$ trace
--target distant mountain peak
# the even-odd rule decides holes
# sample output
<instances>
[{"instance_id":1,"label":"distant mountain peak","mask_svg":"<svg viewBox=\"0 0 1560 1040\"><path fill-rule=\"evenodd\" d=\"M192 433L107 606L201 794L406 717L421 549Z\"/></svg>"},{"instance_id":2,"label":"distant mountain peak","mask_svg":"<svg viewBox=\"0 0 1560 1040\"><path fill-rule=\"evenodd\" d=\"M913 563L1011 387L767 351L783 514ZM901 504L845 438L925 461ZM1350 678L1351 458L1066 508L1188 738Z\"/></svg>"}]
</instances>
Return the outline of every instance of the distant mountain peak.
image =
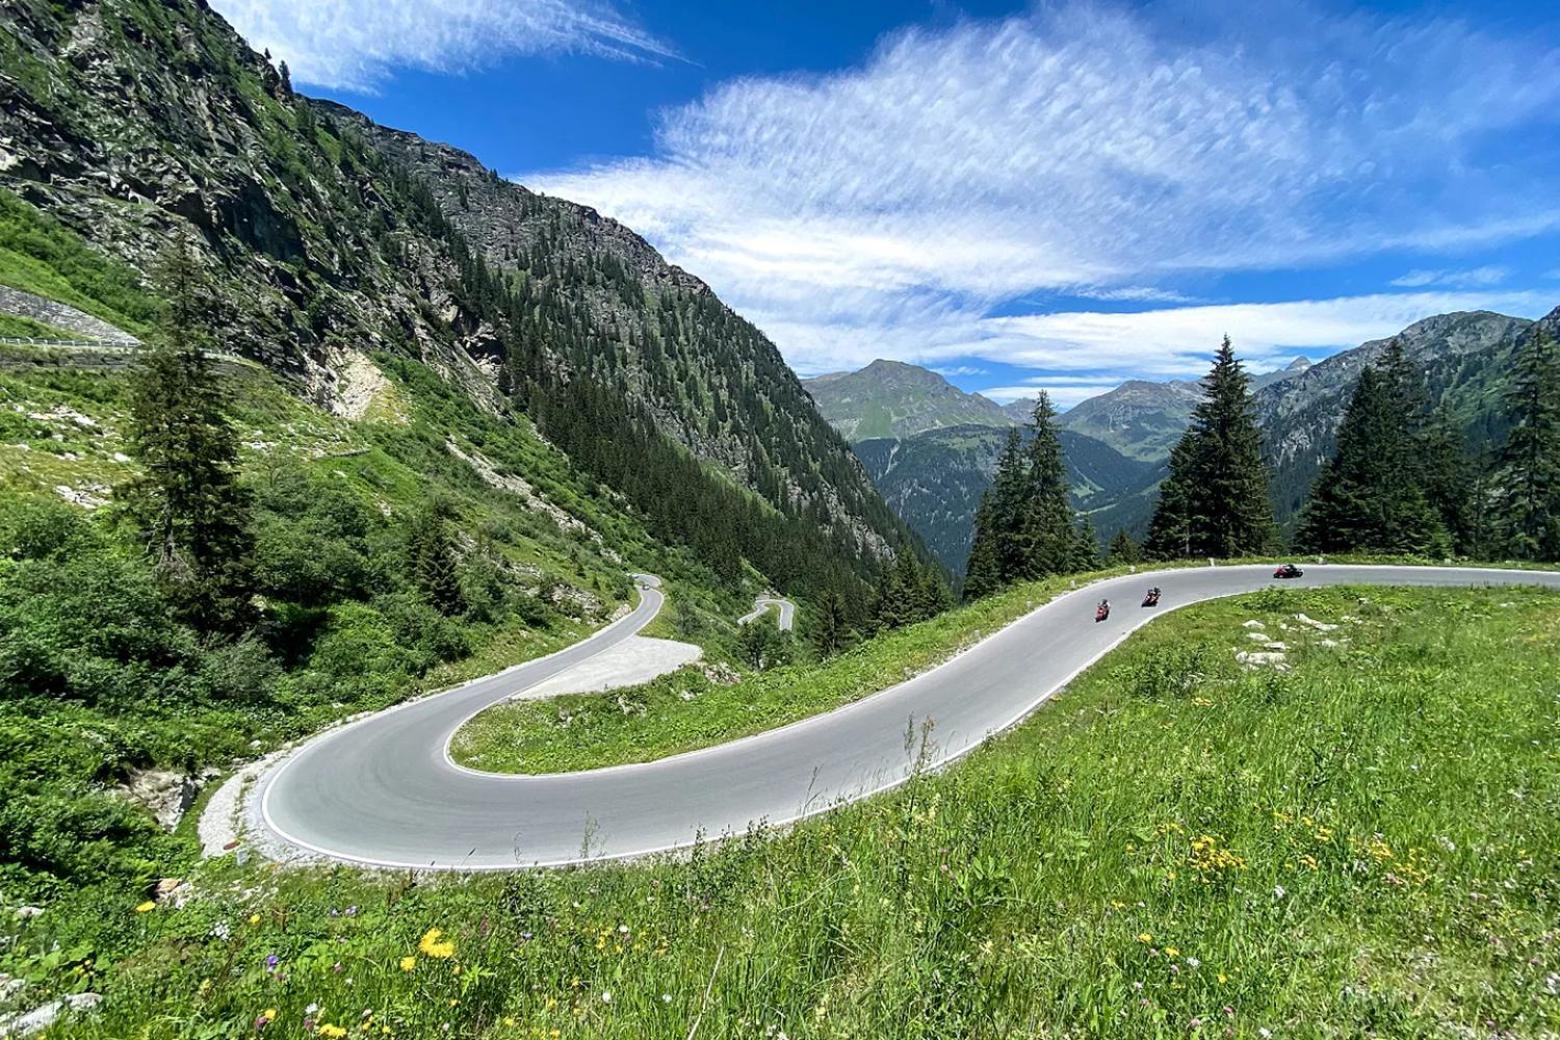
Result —
<instances>
[{"instance_id":1,"label":"distant mountain peak","mask_svg":"<svg viewBox=\"0 0 1560 1040\"><path fill-rule=\"evenodd\" d=\"M879 358L857 372L827 375L804 381L821 413L843 435L853 442L877 438L901 438L930 430L962 425L1005 427L1013 424L999 405L980 395L962 391L938 373L913 364Z\"/></svg>"}]
</instances>

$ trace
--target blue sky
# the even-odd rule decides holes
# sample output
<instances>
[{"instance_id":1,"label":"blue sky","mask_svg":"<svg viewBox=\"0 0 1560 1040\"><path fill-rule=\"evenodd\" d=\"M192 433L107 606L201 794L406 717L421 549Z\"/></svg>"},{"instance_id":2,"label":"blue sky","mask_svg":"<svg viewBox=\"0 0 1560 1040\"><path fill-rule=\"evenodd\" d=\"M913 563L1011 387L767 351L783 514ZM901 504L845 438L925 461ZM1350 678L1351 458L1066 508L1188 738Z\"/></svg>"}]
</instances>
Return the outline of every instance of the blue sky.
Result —
<instances>
[{"instance_id":1,"label":"blue sky","mask_svg":"<svg viewBox=\"0 0 1560 1040\"><path fill-rule=\"evenodd\" d=\"M767 332L802 375L861 366L877 356L922 363L1002 400L1046 388L1065 406L1130 378L1196 377L1225 332L1258 371L1386 335L1435 312L1482 307L1535 318L1560 304L1560 3L1255 4L1208 0L1140 4L1055 0L1036 6L995 3L579 3L557 0L214 0L251 42L288 61L301 88L356 106L380 121L457 145L527 186L592 205L636 229Z\"/></svg>"}]
</instances>

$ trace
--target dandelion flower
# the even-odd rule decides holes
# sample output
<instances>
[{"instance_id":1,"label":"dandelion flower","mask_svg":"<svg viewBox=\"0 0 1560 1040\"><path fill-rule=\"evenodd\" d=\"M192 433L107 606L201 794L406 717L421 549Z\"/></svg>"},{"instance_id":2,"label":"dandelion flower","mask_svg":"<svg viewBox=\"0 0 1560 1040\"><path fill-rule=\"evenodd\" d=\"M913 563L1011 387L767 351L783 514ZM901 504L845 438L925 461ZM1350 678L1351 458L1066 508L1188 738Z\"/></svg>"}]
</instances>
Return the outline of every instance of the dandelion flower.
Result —
<instances>
[{"instance_id":1,"label":"dandelion flower","mask_svg":"<svg viewBox=\"0 0 1560 1040\"><path fill-rule=\"evenodd\" d=\"M452 957L456 951L453 941L439 941L443 934L442 930L436 927L428 930L419 941L419 950L426 956L437 959L446 959Z\"/></svg>"},{"instance_id":2,"label":"dandelion flower","mask_svg":"<svg viewBox=\"0 0 1560 1040\"><path fill-rule=\"evenodd\" d=\"M406 956L400 959L399 964L400 969L404 972L410 972L415 969L416 959L414 956Z\"/></svg>"},{"instance_id":3,"label":"dandelion flower","mask_svg":"<svg viewBox=\"0 0 1560 1040\"><path fill-rule=\"evenodd\" d=\"M135 912L139 914L143 914L151 911L155 909L157 905L155 901L148 900L140 904L135 907Z\"/></svg>"},{"instance_id":4,"label":"dandelion flower","mask_svg":"<svg viewBox=\"0 0 1560 1040\"><path fill-rule=\"evenodd\" d=\"M319 1026L317 1031L320 1036L334 1039L347 1036L348 1030L341 1026L328 1023Z\"/></svg>"},{"instance_id":5,"label":"dandelion flower","mask_svg":"<svg viewBox=\"0 0 1560 1040\"><path fill-rule=\"evenodd\" d=\"M248 919L248 923L252 926L259 925L261 921L261 916L257 913L253 913Z\"/></svg>"},{"instance_id":6,"label":"dandelion flower","mask_svg":"<svg viewBox=\"0 0 1560 1040\"><path fill-rule=\"evenodd\" d=\"M1153 942L1153 936L1149 933L1140 933L1137 937L1137 941L1145 944Z\"/></svg>"}]
</instances>

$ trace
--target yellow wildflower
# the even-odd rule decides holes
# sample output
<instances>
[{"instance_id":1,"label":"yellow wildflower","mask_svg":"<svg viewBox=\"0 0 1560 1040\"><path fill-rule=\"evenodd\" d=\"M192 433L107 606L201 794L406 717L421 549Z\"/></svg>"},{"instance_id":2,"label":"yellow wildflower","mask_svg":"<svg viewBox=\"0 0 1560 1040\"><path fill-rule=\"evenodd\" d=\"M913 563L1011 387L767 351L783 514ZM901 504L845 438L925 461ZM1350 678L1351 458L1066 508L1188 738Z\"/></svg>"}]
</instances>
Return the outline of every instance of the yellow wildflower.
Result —
<instances>
[{"instance_id":1,"label":"yellow wildflower","mask_svg":"<svg viewBox=\"0 0 1560 1040\"><path fill-rule=\"evenodd\" d=\"M248 918L248 923L252 926L259 925L261 921L261 917L258 913L254 913Z\"/></svg>"},{"instance_id":2,"label":"yellow wildflower","mask_svg":"<svg viewBox=\"0 0 1560 1040\"><path fill-rule=\"evenodd\" d=\"M140 904L135 907L135 912L139 914L143 914L151 911L155 909L157 905L155 901L148 900Z\"/></svg>"},{"instance_id":3,"label":"yellow wildflower","mask_svg":"<svg viewBox=\"0 0 1560 1040\"><path fill-rule=\"evenodd\" d=\"M400 969L404 972L410 972L415 969L416 961L415 956L404 956L399 963Z\"/></svg>"},{"instance_id":4,"label":"yellow wildflower","mask_svg":"<svg viewBox=\"0 0 1560 1040\"><path fill-rule=\"evenodd\" d=\"M317 1031L320 1036L328 1038L340 1038L347 1036L348 1030L340 1026L327 1023L319 1026Z\"/></svg>"},{"instance_id":5,"label":"yellow wildflower","mask_svg":"<svg viewBox=\"0 0 1560 1040\"><path fill-rule=\"evenodd\" d=\"M419 942L419 950L426 956L437 959L446 959L454 955L455 949L453 941L439 941L443 931L436 927L430 929L424 934Z\"/></svg>"},{"instance_id":6,"label":"yellow wildflower","mask_svg":"<svg viewBox=\"0 0 1560 1040\"><path fill-rule=\"evenodd\" d=\"M1170 946L1165 948L1165 952L1169 958L1176 958L1179 954L1178 947Z\"/></svg>"},{"instance_id":7,"label":"yellow wildflower","mask_svg":"<svg viewBox=\"0 0 1560 1040\"><path fill-rule=\"evenodd\" d=\"M268 1008L263 1011L261 1016L268 1022L274 1020L277 1015L277 1010L274 1008Z\"/></svg>"},{"instance_id":8,"label":"yellow wildflower","mask_svg":"<svg viewBox=\"0 0 1560 1040\"><path fill-rule=\"evenodd\" d=\"M1144 932L1146 933L1140 933L1137 937L1137 941L1144 944L1151 943L1153 940L1152 934Z\"/></svg>"}]
</instances>

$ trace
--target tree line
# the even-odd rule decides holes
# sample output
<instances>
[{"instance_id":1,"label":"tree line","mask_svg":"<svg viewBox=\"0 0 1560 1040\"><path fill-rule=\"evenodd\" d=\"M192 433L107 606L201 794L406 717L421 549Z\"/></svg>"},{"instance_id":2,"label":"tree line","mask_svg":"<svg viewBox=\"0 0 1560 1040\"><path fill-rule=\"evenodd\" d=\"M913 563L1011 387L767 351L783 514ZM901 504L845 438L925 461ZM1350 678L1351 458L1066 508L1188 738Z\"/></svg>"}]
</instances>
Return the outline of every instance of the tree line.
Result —
<instances>
[{"instance_id":1,"label":"tree line","mask_svg":"<svg viewBox=\"0 0 1560 1040\"><path fill-rule=\"evenodd\" d=\"M1432 404L1423 374L1396 339L1361 372L1337 432L1335 448L1308 495L1291 544L1301 552L1401 554L1560 562L1560 350L1542 328L1535 327L1516 355L1504 402L1510 432L1494 452L1472 453L1448 408ZM1171 455L1145 542L1137 547L1124 531L1116 532L1106 557L1112 563L1264 555L1283 549L1270 494L1271 469L1264 452L1248 377L1226 336L1203 383L1203 397ZM1093 532L1074 519L1066 494L1054 413L1043 394L1031 423L1035 438L1026 458L1017 430L1010 434L978 514L964 589L965 598L978 598L1014 582L1087 569L1097 563Z\"/></svg>"}]
</instances>

